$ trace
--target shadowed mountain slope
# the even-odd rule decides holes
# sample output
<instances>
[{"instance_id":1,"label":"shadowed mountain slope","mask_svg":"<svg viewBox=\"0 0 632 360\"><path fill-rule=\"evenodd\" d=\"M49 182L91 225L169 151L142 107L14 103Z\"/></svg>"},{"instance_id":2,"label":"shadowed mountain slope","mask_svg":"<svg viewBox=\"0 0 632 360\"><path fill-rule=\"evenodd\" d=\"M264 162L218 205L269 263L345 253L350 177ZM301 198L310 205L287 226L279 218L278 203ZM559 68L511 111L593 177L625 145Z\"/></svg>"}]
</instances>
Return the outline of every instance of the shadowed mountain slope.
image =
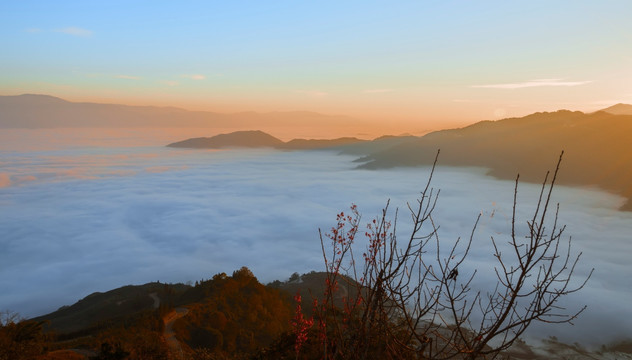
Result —
<instances>
[{"instance_id":1,"label":"shadowed mountain slope","mask_svg":"<svg viewBox=\"0 0 632 360\"><path fill-rule=\"evenodd\" d=\"M362 142L356 143L341 147L340 150L341 154L361 156L384 150L403 143L414 140L419 139L419 137L408 135L401 135L397 136L391 135L382 136L371 141Z\"/></svg>"},{"instance_id":2,"label":"shadowed mountain slope","mask_svg":"<svg viewBox=\"0 0 632 360\"><path fill-rule=\"evenodd\" d=\"M284 149L301 150L313 149L330 148L339 147L364 142L366 141L352 137L343 137L345 138L331 139L294 139L287 142L277 147Z\"/></svg>"},{"instance_id":3,"label":"shadowed mountain slope","mask_svg":"<svg viewBox=\"0 0 632 360\"><path fill-rule=\"evenodd\" d=\"M594 186L625 196L628 200L621 210L632 210L632 141L632 115L614 115L602 111L590 114L563 110L555 112L536 113L522 118L514 118L497 121L483 121L464 128L433 132L422 137L370 155L358 160L364 162L359 168L376 169L403 166L414 166L431 164L438 149L442 150L438 161L441 165L486 167L490 169L489 174L502 179L514 179L519 172L521 180L538 183L542 181L545 173L553 168L561 152L565 151L558 183L567 185Z\"/></svg>"},{"instance_id":4,"label":"shadowed mountain slope","mask_svg":"<svg viewBox=\"0 0 632 360\"><path fill-rule=\"evenodd\" d=\"M167 284L154 282L141 285L129 285L102 293L98 292L89 295L70 306L65 306L54 312L32 319L38 321L48 321L48 327L60 333L69 333L94 327L106 322L136 314L144 310L155 309L164 302L171 302L174 297L191 287L183 284Z\"/></svg>"}]
</instances>

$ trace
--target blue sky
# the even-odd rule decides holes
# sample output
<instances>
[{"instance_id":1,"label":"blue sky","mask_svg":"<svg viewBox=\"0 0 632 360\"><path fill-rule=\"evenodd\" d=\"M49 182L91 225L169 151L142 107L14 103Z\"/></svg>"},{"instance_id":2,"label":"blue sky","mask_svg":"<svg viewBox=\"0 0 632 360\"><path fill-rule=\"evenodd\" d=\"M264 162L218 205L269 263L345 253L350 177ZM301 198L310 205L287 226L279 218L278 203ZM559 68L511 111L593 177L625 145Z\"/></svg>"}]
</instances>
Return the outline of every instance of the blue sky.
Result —
<instances>
[{"instance_id":1,"label":"blue sky","mask_svg":"<svg viewBox=\"0 0 632 360\"><path fill-rule=\"evenodd\" d=\"M589 111L621 102L632 102L632 37L632 1L612 1L349 1L345 2L245 1L124 1L18 1L0 4L0 68L0 94L45 93L72 100L151 105L172 105L192 109L226 112L250 110L259 111L309 110L383 120L465 122L526 114L531 112L566 108Z\"/></svg>"}]
</instances>

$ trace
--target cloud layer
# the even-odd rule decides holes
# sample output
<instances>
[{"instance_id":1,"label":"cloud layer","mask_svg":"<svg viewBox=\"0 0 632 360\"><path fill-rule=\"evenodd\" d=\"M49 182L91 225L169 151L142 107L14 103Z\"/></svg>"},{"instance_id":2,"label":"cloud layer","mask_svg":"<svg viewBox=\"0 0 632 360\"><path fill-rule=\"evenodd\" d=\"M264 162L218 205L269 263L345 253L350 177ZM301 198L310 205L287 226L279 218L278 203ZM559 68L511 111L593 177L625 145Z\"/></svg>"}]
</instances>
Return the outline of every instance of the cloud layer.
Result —
<instances>
[{"instance_id":1,"label":"cloud layer","mask_svg":"<svg viewBox=\"0 0 632 360\"><path fill-rule=\"evenodd\" d=\"M183 78L187 78L193 80L202 80L206 79L206 76L201 74L189 74L187 75L182 75Z\"/></svg>"},{"instance_id":2,"label":"cloud layer","mask_svg":"<svg viewBox=\"0 0 632 360\"><path fill-rule=\"evenodd\" d=\"M5 188L0 188L0 234L0 309L11 309L27 316L35 316L74 302L95 291L104 291L128 284L139 284L151 281L180 282L209 278L217 272L230 272L246 264L263 282L287 278L291 273L323 269L317 228L328 229L334 224L336 214L355 202L367 221L373 218L390 198L392 207L405 211L407 201L414 201L428 175L428 168L375 171L353 170L352 158L323 152L224 151L195 151L141 147L137 148L72 148L50 152L2 152ZM622 198L590 190L559 187L554 200L561 202L560 221L568 225L567 233L573 236L574 252L583 251L582 261L577 272L578 279L595 267L595 274L584 290L563 303L571 311L586 304L590 307L573 326L533 326L538 335L554 335L569 341L605 342L621 334L632 334L630 299L632 295L631 271L628 258L632 250L628 235L632 232L632 215L614 211ZM474 285L483 290L491 287L493 276L490 235L503 242L510 230L513 183L485 178L483 169L462 169L443 167L436 172L434 185L442 189L434 220L441 225L440 236L448 245L459 237L468 237L477 214L483 213L471 255L460 273L480 270ZM522 184L519 193L519 216L524 220L533 206L539 186ZM398 229L403 237L409 228L408 217L401 213Z\"/></svg>"},{"instance_id":3,"label":"cloud layer","mask_svg":"<svg viewBox=\"0 0 632 360\"><path fill-rule=\"evenodd\" d=\"M591 81L564 81L561 79L536 79L523 82L515 83L490 84L486 85L472 85L471 88L485 88L508 89L515 89L537 87L570 87L583 85L593 82Z\"/></svg>"},{"instance_id":4,"label":"cloud layer","mask_svg":"<svg viewBox=\"0 0 632 360\"><path fill-rule=\"evenodd\" d=\"M88 37L92 36L93 32L90 30L78 27L68 27L64 28L56 29L55 32L63 33L69 35L80 37Z\"/></svg>"}]
</instances>

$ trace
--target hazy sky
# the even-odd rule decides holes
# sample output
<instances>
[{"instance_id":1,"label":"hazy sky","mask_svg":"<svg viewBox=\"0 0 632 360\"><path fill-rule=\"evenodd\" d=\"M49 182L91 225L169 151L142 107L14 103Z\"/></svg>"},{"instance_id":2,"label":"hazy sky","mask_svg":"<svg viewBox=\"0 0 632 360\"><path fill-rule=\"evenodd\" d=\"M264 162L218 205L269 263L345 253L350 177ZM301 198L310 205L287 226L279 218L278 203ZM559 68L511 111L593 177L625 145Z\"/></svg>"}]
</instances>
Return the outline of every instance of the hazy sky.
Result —
<instances>
[{"instance_id":1,"label":"hazy sky","mask_svg":"<svg viewBox=\"0 0 632 360\"><path fill-rule=\"evenodd\" d=\"M462 123L564 108L591 111L620 102L632 102L632 0L573 1L314 1L33 1L3 1L0 5L0 94L45 93L72 100L151 105L173 105L190 109L226 112L249 110L260 111L307 110L372 119Z\"/></svg>"}]
</instances>

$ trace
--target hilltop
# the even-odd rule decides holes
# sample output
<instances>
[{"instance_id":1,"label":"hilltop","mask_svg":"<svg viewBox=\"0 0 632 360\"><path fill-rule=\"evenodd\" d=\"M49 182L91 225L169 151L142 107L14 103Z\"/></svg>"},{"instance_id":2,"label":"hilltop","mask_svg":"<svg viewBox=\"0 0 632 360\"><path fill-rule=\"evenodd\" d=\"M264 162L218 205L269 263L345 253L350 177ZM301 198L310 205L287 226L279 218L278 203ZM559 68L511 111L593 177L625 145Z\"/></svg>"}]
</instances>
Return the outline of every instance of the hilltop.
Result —
<instances>
[{"instance_id":1,"label":"hilltop","mask_svg":"<svg viewBox=\"0 0 632 360\"><path fill-rule=\"evenodd\" d=\"M227 148L233 147L250 148L270 147L275 148L285 143L279 139L261 131L257 130L258 131L239 131L226 134L221 134L211 137L205 137L193 138L173 143L167 145L168 147L185 148L210 149Z\"/></svg>"},{"instance_id":2,"label":"hilltop","mask_svg":"<svg viewBox=\"0 0 632 360\"><path fill-rule=\"evenodd\" d=\"M229 275L222 273L214 275L211 279L198 281L193 285L154 282L141 285L129 285L104 292L93 293L71 305L63 307L49 314L28 320L23 324L42 324L48 340L47 347L53 351L49 356L57 355L84 360L86 356L105 356L102 344L107 343L111 352L124 351L134 355L145 354L146 358L163 358L167 353L182 352L197 357L199 351L221 354L255 354L279 339L287 339L294 310L293 294L300 293L308 300L313 293L321 302L325 287L326 274L321 272L299 275L295 273L286 281L275 281L267 285L261 284L248 268L243 267ZM292 344L275 343L274 348L278 351L291 353ZM335 297L337 305L342 306L343 299L339 295Z\"/></svg>"},{"instance_id":3,"label":"hilltop","mask_svg":"<svg viewBox=\"0 0 632 360\"><path fill-rule=\"evenodd\" d=\"M632 115L632 105L620 103L614 105L607 108L601 110L601 111L616 115Z\"/></svg>"}]
</instances>

